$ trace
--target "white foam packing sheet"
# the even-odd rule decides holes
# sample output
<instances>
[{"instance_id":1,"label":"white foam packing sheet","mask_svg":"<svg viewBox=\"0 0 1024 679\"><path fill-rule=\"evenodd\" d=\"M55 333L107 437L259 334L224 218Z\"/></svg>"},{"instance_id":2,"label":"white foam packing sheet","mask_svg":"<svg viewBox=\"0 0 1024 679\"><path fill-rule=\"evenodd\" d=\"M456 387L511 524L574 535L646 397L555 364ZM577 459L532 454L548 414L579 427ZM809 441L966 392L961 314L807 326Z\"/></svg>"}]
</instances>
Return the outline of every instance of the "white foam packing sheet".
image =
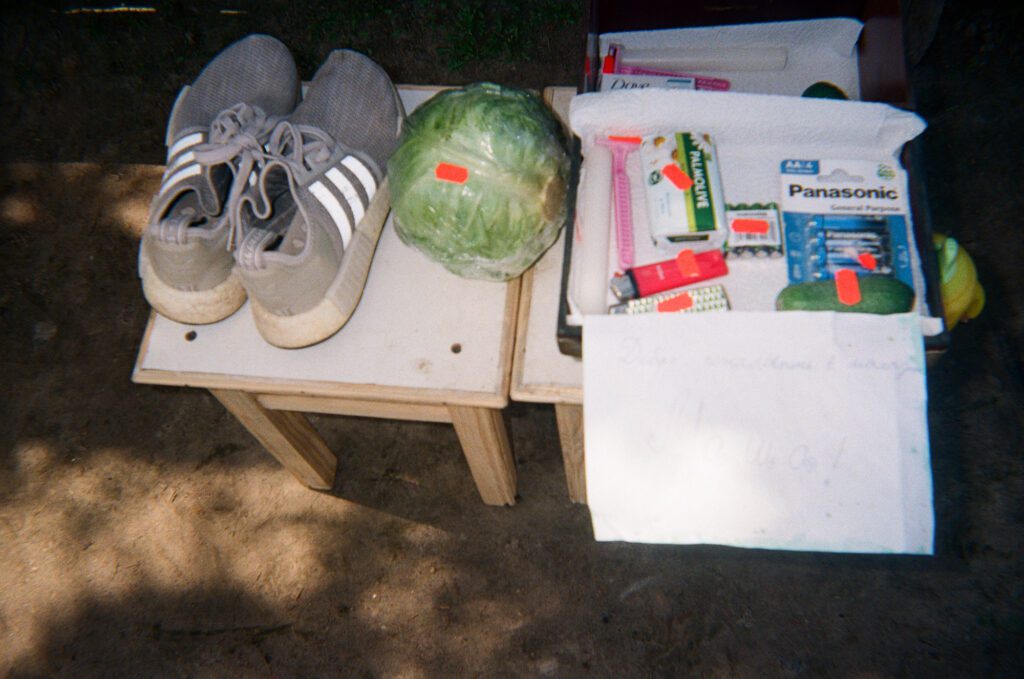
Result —
<instances>
[{"instance_id":1,"label":"white foam packing sheet","mask_svg":"<svg viewBox=\"0 0 1024 679\"><path fill-rule=\"evenodd\" d=\"M573 98L570 109L571 130L581 138L583 155L577 204L577 219L569 288L570 322L579 324L583 318L573 292L594 285L605 285L615 268L614 227L602 252L608 263L603 280L581 281L578 272L589 268L581 261L584 251L596 251L579 246L585 240L588 210L602 211L602 206L587 203L587 157L595 152L593 140L598 136L619 135L645 136L656 133L690 131L710 133L716 145L726 204L780 202L780 163L786 159L860 159L899 164L899 154L904 144L922 132L926 124L917 116L885 104L725 92L650 89L583 94ZM728 258L729 275L706 282L725 284L734 311L771 311L778 293L787 283L785 258ZM676 252L655 248L647 235L646 209L637 151L626 160L630 177L637 265L668 259ZM907 221L918 310L927 317L919 254L914 243L912 220ZM925 335L942 331L937 319L922 319ZM607 292L608 304L616 300Z\"/></svg>"},{"instance_id":2,"label":"white foam packing sheet","mask_svg":"<svg viewBox=\"0 0 1024 679\"><path fill-rule=\"evenodd\" d=\"M598 38L602 58L612 43L623 45L628 58L630 49L663 52L670 55L673 50L682 50L690 59L704 51L710 56L705 61L713 63L715 53L767 50L785 53L784 68L761 71L756 63L739 70L702 69L695 74L729 80L732 91L799 96L808 86L820 81L832 82L853 99L859 99L859 73L856 46L862 27L860 21L845 18L798 21L603 34Z\"/></svg>"}]
</instances>

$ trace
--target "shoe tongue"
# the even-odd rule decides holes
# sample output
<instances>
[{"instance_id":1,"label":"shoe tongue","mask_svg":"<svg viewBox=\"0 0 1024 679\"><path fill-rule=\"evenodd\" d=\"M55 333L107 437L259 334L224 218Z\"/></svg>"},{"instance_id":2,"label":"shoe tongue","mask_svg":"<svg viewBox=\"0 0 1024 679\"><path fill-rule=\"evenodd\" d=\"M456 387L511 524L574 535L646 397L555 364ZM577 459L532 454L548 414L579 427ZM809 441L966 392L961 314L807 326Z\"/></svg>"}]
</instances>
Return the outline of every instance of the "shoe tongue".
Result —
<instances>
[{"instance_id":1,"label":"shoe tongue","mask_svg":"<svg viewBox=\"0 0 1024 679\"><path fill-rule=\"evenodd\" d=\"M215 167L204 167L201 173L185 180L187 186L197 194L202 213L208 215L218 215L223 208L222 200L214 178Z\"/></svg>"},{"instance_id":2,"label":"shoe tongue","mask_svg":"<svg viewBox=\"0 0 1024 679\"><path fill-rule=\"evenodd\" d=\"M261 172L259 179L264 189L265 194L270 198L273 199L287 191L290 190L290 186L287 172L283 169L278 169L277 171Z\"/></svg>"},{"instance_id":3,"label":"shoe tongue","mask_svg":"<svg viewBox=\"0 0 1024 679\"><path fill-rule=\"evenodd\" d=\"M171 213L172 209L174 214L181 213L180 206L184 204L191 206L198 217L203 215L213 217L220 214L223 208L221 193L218 189L212 168L206 167L196 174L175 179L173 174L167 177L166 181L174 181L160 196L160 203L157 214Z\"/></svg>"}]
</instances>

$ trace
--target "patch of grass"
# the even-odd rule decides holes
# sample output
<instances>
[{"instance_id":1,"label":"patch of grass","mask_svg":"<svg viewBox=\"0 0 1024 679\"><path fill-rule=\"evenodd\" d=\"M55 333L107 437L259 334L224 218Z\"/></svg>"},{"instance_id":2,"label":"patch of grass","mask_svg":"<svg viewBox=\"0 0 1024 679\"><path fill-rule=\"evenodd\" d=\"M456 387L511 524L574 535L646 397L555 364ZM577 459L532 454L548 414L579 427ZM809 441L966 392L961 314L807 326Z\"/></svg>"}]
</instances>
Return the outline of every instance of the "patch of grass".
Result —
<instances>
[{"instance_id":1,"label":"patch of grass","mask_svg":"<svg viewBox=\"0 0 1024 679\"><path fill-rule=\"evenodd\" d=\"M372 28L380 24L390 22L394 15L395 10L391 4L367 2L349 3L331 3L322 4L320 17L313 27L317 38L339 45L363 44L370 42L373 37Z\"/></svg>"},{"instance_id":2,"label":"patch of grass","mask_svg":"<svg viewBox=\"0 0 1024 679\"><path fill-rule=\"evenodd\" d=\"M498 60L521 61L529 59L537 44L537 40L547 28L569 26L579 19L582 9L581 3L562 0L534 0L522 3L508 2L487 2L483 0L447 0L436 5L436 25L448 27L438 51L449 69L457 70L474 61Z\"/></svg>"}]
</instances>

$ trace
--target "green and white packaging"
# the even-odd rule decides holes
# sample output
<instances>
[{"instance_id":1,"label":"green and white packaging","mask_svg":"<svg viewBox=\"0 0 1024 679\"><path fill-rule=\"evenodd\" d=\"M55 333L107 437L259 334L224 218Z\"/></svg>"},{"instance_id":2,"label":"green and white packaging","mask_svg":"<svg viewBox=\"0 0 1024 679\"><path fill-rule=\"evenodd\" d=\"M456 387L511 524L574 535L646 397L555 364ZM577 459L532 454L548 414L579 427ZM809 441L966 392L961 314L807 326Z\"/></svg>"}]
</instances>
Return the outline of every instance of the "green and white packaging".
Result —
<instances>
[{"instance_id":1,"label":"green and white packaging","mask_svg":"<svg viewBox=\"0 0 1024 679\"><path fill-rule=\"evenodd\" d=\"M656 134L644 138L640 149L650 234L656 245L668 247L684 243L696 251L716 249L723 247L727 235L724 198L714 143L709 134L690 132L679 132L674 134Z\"/></svg>"}]
</instances>

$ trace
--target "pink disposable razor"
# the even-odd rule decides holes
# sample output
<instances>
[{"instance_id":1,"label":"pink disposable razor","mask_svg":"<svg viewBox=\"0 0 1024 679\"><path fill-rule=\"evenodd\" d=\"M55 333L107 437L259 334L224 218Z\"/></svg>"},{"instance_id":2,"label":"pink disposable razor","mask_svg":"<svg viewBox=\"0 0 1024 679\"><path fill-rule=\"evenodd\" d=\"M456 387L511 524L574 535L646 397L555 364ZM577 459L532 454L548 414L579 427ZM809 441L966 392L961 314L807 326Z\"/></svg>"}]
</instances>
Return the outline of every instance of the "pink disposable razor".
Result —
<instances>
[{"instance_id":1,"label":"pink disposable razor","mask_svg":"<svg viewBox=\"0 0 1024 679\"><path fill-rule=\"evenodd\" d=\"M619 57L622 46L611 44L602 66L602 74L609 74L641 75L684 78L693 78L695 89L702 90L727 91L731 88L730 80L697 75L623 64Z\"/></svg>"},{"instance_id":2,"label":"pink disposable razor","mask_svg":"<svg viewBox=\"0 0 1024 679\"><path fill-rule=\"evenodd\" d=\"M598 137L595 143L609 148L612 154L612 184L615 207L616 239L619 269L623 271L632 268L634 261L633 224L632 215L631 195L628 175L626 171L626 158L642 142L641 137L610 136L606 138Z\"/></svg>"}]
</instances>

